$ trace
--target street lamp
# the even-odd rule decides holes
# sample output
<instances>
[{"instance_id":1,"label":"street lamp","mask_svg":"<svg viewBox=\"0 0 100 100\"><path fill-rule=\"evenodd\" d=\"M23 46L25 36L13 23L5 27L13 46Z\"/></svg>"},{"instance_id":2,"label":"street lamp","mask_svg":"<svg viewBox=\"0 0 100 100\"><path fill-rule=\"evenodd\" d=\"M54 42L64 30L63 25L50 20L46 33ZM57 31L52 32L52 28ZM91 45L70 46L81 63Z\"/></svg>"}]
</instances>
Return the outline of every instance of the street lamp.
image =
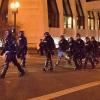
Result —
<instances>
[{"instance_id":1,"label":"street lamp","mask_svg":"<svg viewBox=\"0 0 100 100\"><path fill-rule=\"evenodd\" d=\"M10 5L11 10L12 8L12 12L14 16L14 32L16 36L16 16L18 12L18 8L20 7L20 3L17 1L12 2Z\"/></svg>"}]
</instances>

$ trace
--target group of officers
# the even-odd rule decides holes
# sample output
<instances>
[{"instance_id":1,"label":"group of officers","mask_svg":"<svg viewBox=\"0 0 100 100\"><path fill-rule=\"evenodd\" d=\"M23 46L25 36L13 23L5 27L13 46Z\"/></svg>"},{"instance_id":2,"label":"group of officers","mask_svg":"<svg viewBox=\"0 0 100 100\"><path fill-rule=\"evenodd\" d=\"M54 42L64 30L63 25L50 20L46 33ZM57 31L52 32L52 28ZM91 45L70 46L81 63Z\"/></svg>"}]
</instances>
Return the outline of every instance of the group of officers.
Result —
<instances>
[{"instance_id":1,"label":"group of officers","mask_svg":"<svg viewBox=\"0 0 100 100\"><path fill-rule=\"evenodd\" d=\"M54 40L50 34L48 33L50 32L46 32L44 33L44 37L41 41L39 45L41 54L45 54L46 58L45 63L43 69L43 71L47 71L48 70L52 71L55 65L56 66L58 66L60 64L62 57L66 57L64 58L69 62L67 63L71 63L71 61L73 61L75 65L75 70L79 70L83 68L87 68L87 63L90 62L92 67L92 69L94 69L96 64L99 63L98 59L97 59L100 55L100 53L98 43L95 38L96 37L86 37L84 42L81 38L81 36L78 32L75 39L72 37L70 37L67 41L64 35L61 35L60 38L58 45L59 45L57 49L58 58L56 64L54 65L52 59L53 56L55 52L56 47L54 41ZM3 51L2 49L1 55L3 55L5 59L5 63L4 64L0 75L0 79L4 79L10 63L13 63L17 68L20 73L19 77L20 76L21 77L25 75L25 69L24 71L26 61L27 47L27 40L25 36L24 35L24 31L19 31L17 40L16 38L11 30L7 30L6 32L5 30L5 35L4 44ZM18 60L19 58L21 63L18 62Z\"/></svg>"},{"instance_id":2,"label":"group of officers","mask_svg":"<svg viewBox=\"0 0 100 100\"><path fill-rule=\"evenodd\" d=\"M13 32L11 30L7 30L6 32L5 30L4 37L4 45L3 49L1 53L1 55L3 55L5 61L4 62L1 73L0 74L0 79L4 79L7 71L9 67L9 64L12 63L15 65L20 73L19 76L21 77L25 75L25 70L24 70L26 58L27 50L27 40L25 36L24 35L24 31L19 31L18 35L18 39L15 38L17 37L15 37ZM19 58L21 60L20 62L22 63L19 63L17 59Z\"/></svg>"},{"instance_id":3,"label":"group of officers","mask_svg":"<svg viewBox=\"0 0 100 100\"><path fill-rule=\"evenodd\" d=\"M53 66L58 66L60 63L63 56L68 62L68 63L72 63L70 62L73 61L75 66L75 70L79 70L83 68L86 69L87 67L87 63L90 62L91 64L92 69L94 69L96 64L98 64L99 63L98 58L100 53L99 48L98 42L96 41L95 37L85 37L85 40L83 41L80 34L78 32L76 35L75 39L72 37L71 37L67 40L64 35L61 35L60 38L58 45L57 51L58 57L56 64L53 65L52 59L52 55L54 55L55 48L55 44L53 39L49 33L47 32L45 32L44 37L43 41L42 39L39 45L40 46L40 50L41 54L45 54L46 55L46 59L45 64L43 70L43 71L47 71L48 69L53 70Z\"/></svg>"}]
</instances>

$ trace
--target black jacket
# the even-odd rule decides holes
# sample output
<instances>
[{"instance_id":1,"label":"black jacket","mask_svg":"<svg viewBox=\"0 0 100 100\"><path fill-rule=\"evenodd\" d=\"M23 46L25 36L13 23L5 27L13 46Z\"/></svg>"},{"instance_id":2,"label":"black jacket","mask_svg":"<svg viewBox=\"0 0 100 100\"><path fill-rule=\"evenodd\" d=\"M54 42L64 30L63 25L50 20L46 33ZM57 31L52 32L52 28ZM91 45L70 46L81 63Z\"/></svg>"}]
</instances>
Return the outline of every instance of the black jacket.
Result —
<instances>
[{"instance_id":1,"label":"black jacket","mask_svg":"<svg viewBox=\"0 0 100 100\"><path fill-rule=\"evenodd\" d=\"M9 35L5 40L4 48L3 49L1 53L2 56L6 51L8 51L12 53L16 53L16 45L15 38L11 35Z\"/></svg>"},{"instance_id":2,"label":"black jacket","mask_svg":"<svg viewBox=\"0 0 100 100\"><path fill-rule=\"evenodd\" d=\"M17 51L17 55L20 56L21 54L26 55L27 53L27 40L25 36L22 35L20 36L18 42L19 40Z\"/></svg>"},{"instance_id":3,"label":"black jacket","mask_svg":"<svg viewBox=\"0 0 100 100\"><path fill-rule=\"evenodd\" d=\"M95 39L94 41L91 41L92 47L93 54L94 52L96 54L98 51L98 43Z\"/></svg>"},{"instance_id":4,"label":"black jacket","mask_svg":"<svg viewBox=\"0 0 100 100\"><path fill-rule=\"evenodd\" d=\"M68 41L65 39L61 39L59 42L59 50L66 51L69 47Z\"/></svg>"},{"instance_id":5,"label":"black jacket","mask_svg":"<svg viewBox=\"0 0 100 100\"><path fill-rule=\"evenodd\" d=\"M43 41L44 46L43 46L45 51L48 52L46 51L51 51L55 49L55 44L53 38L50 36L46 36Z\"/></svg>"},{"instance_id":6,"label":"black jacket","mask_svg":"<svg viewBox=\"0 0 100 100\"><path fill-rule=\"evenodd\" d=\"M92 51L92 45L90 41L89 41L85 43L85 53L89 53L88 54L90 53L91 55Z\"/></svg>"},{"instance_id":7,"label":"black jacket","mask_svg":"<svg viewBox=\"0 0 100 100\"><path fill-rule=\"evenodd\" d=\"M77 39L76 41L76 45L75 46L77 51L76 52L80 53L84 53L85 45L83 40L81 39Z\"/></svg>"}]
</instances>

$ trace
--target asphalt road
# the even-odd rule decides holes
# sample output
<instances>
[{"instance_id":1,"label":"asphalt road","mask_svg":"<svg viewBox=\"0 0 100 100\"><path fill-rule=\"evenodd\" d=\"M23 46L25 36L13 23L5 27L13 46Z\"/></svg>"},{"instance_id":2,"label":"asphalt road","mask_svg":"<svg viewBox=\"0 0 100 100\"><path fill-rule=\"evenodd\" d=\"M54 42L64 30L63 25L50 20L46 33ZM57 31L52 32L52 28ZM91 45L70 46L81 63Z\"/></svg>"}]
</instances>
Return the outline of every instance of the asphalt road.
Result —
<instances>
[{"instance_id":1,"label":"asphalt road","mask_svg":"<svg viewBox=\"0 0 100 100\"><path fill-rule=\"evenodd\" d=\"M0 80L0 100L47 100L51 99L49 100L100 100L100 64L98 64L94 70L89 67L88 69L79 71L74 71L73 64L71 65L67 64L64 60L61 65L54 68L54 71L50 72L51 71L45 72L43 72L42 69L44 62L45 57L42 57L38 55L28 55L27 58L27 62L25 70L26 70L26 74L24 77L20 78L19 79L18 74L19 74L16 68L11 63L11 65L4 80ZM3 61L1 57L0 59L0 65L4 64L3 63ZM53 92L53 96L50 97L50 96ZM2 68L3 67L0 67L0 71ZM55 57L54 61L54 63L56 59ZM47 99L46 96L49 98L49 99ZM95 82L95 84L93 83L91 82ZM82 88L83 85L83 90ZM77 91L74 90L76 89ZM37 99L40 98L42 99ZM42 97L43 95L43 99ZM88 84L90 85L87 85ZM68 91L65 91L66 90Z\"/></svg>"}]
</instances>

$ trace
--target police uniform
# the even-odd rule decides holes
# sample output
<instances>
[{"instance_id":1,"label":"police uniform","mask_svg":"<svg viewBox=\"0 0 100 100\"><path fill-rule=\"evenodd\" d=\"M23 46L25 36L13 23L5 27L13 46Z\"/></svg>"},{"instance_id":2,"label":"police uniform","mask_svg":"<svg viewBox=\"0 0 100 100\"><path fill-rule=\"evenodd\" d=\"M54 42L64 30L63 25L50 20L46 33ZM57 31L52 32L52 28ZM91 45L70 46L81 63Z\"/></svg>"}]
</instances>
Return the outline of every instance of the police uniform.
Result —
<instances>
[{"instance_id":1,"label":"police uniform","mask_svg":"<svg viewBox=\"0 0 100 100\"><path fill-rule=\"evenodd\" d=\"M68 61L71 65L71 61L73 58L74 51L75 45L75 40L71 37L70 36L69 45L69 53L68 51L69 61Z\"/></svg>"},{"instance_id":2,"label":"police uniform","mask_svg":"<svg viewBox=\"0 0 100 100\"><path fill-rule=\"evenodd\" d=\"M9 64L12 62L18 69L21 74L19 75L22 76L26 73L25 72L18 62L16 58L16 49L15 44L16 46L15 39L13 37L11 32L7 33L9 34L5 40L5 45L3 50L1 54L1 55L5 54L5 65L4 63L2 71L0 77L1 78L5 78L6 73L9 67Z\"/></svg>"},{"instance_id":3,"label":"police uniform","mask_svg":"<svg viewBox=\"0 0 100 100\"><path fill-rule=\"evenodd\" d=\"M64 37L63 35L62 38L59 42L58 53L58 60L56 64L56 66L59 65L62 57L66 57L64 58L67 59L67 52L66 54L68 47L69 49L69 45L68 42Z\"/></svg>"},{"instance_id":4,"label":"police uniform","mask_svg":"<svg viewBox=\"0 0 100 100\"><path fill-rule=\"evenodd\" d=\"M25 67L26 60L27 48L27 39L26 38L22 33L20 37L19 35L18 44L18 58L22 59L21 60L21 66Z\"/></svg>"},{"instance_id":5,"label":"police uniform","mask_svg":"<svg viewBox=\"0 0 100 100\"><path fill-rule=\"evenodd\" d=\"M39 44L39 49L40 55L44 55L44 43L42 39L41 40Z\"/></svg>"},{"instance_id":6,"label":"police uniform","mask_svg":"<svg viewBox=\"0 0 100 100\"><path fill-rule=\"evenodd\" d=\"M98 48L98 43L93 36L92 38L91 36L91 41L93 54L93 58L94 62L99 63L98 59L97 61ZM92 39L93 39L93 40L92 41Z\"/></svg>"},{"instance_id":7,"label":"police uniform","mask_svg":"<svg viewBox=\"0 0 100 100\"><path fill-rule=\"evenodd\" d=\"M89 40L90 41L86 41L85 46L85 61L84 68L88 67L87 66L88 60L91 64L93 69L94 67L95 69L95 66L93 60L93 54L91 41Z\"/></svg>"},{"instance_id":8,"label":"police uniform","mask_svg":"<svg viewBox=\"0 0 100 100\"><path fill-rule=\"evenodd\" d=\"M75 43L73 55L73 60L75 64L76 68L76 70L78 70L82 68L82 60L84 56L84 46L85 48L84 41L82 39L79 39L75 40Z\"/></svg>"},{"instance_id":9,"label":"police uniform","mask_svg":"<svg viewBox=\"0 0 100 100\"><path fill-rule=\"evenodd\" d=\"M53 70L52 55L54 54L54 51L53 51L55 47L54 41L50 34L47 32L45 34L45 37L43 41L44 43L43 42L44 46L44 49L46 57L45 65L43 69L43 71L46 71L49 66L50 63L50 70Z\"/></svg>"}]
</instances>

